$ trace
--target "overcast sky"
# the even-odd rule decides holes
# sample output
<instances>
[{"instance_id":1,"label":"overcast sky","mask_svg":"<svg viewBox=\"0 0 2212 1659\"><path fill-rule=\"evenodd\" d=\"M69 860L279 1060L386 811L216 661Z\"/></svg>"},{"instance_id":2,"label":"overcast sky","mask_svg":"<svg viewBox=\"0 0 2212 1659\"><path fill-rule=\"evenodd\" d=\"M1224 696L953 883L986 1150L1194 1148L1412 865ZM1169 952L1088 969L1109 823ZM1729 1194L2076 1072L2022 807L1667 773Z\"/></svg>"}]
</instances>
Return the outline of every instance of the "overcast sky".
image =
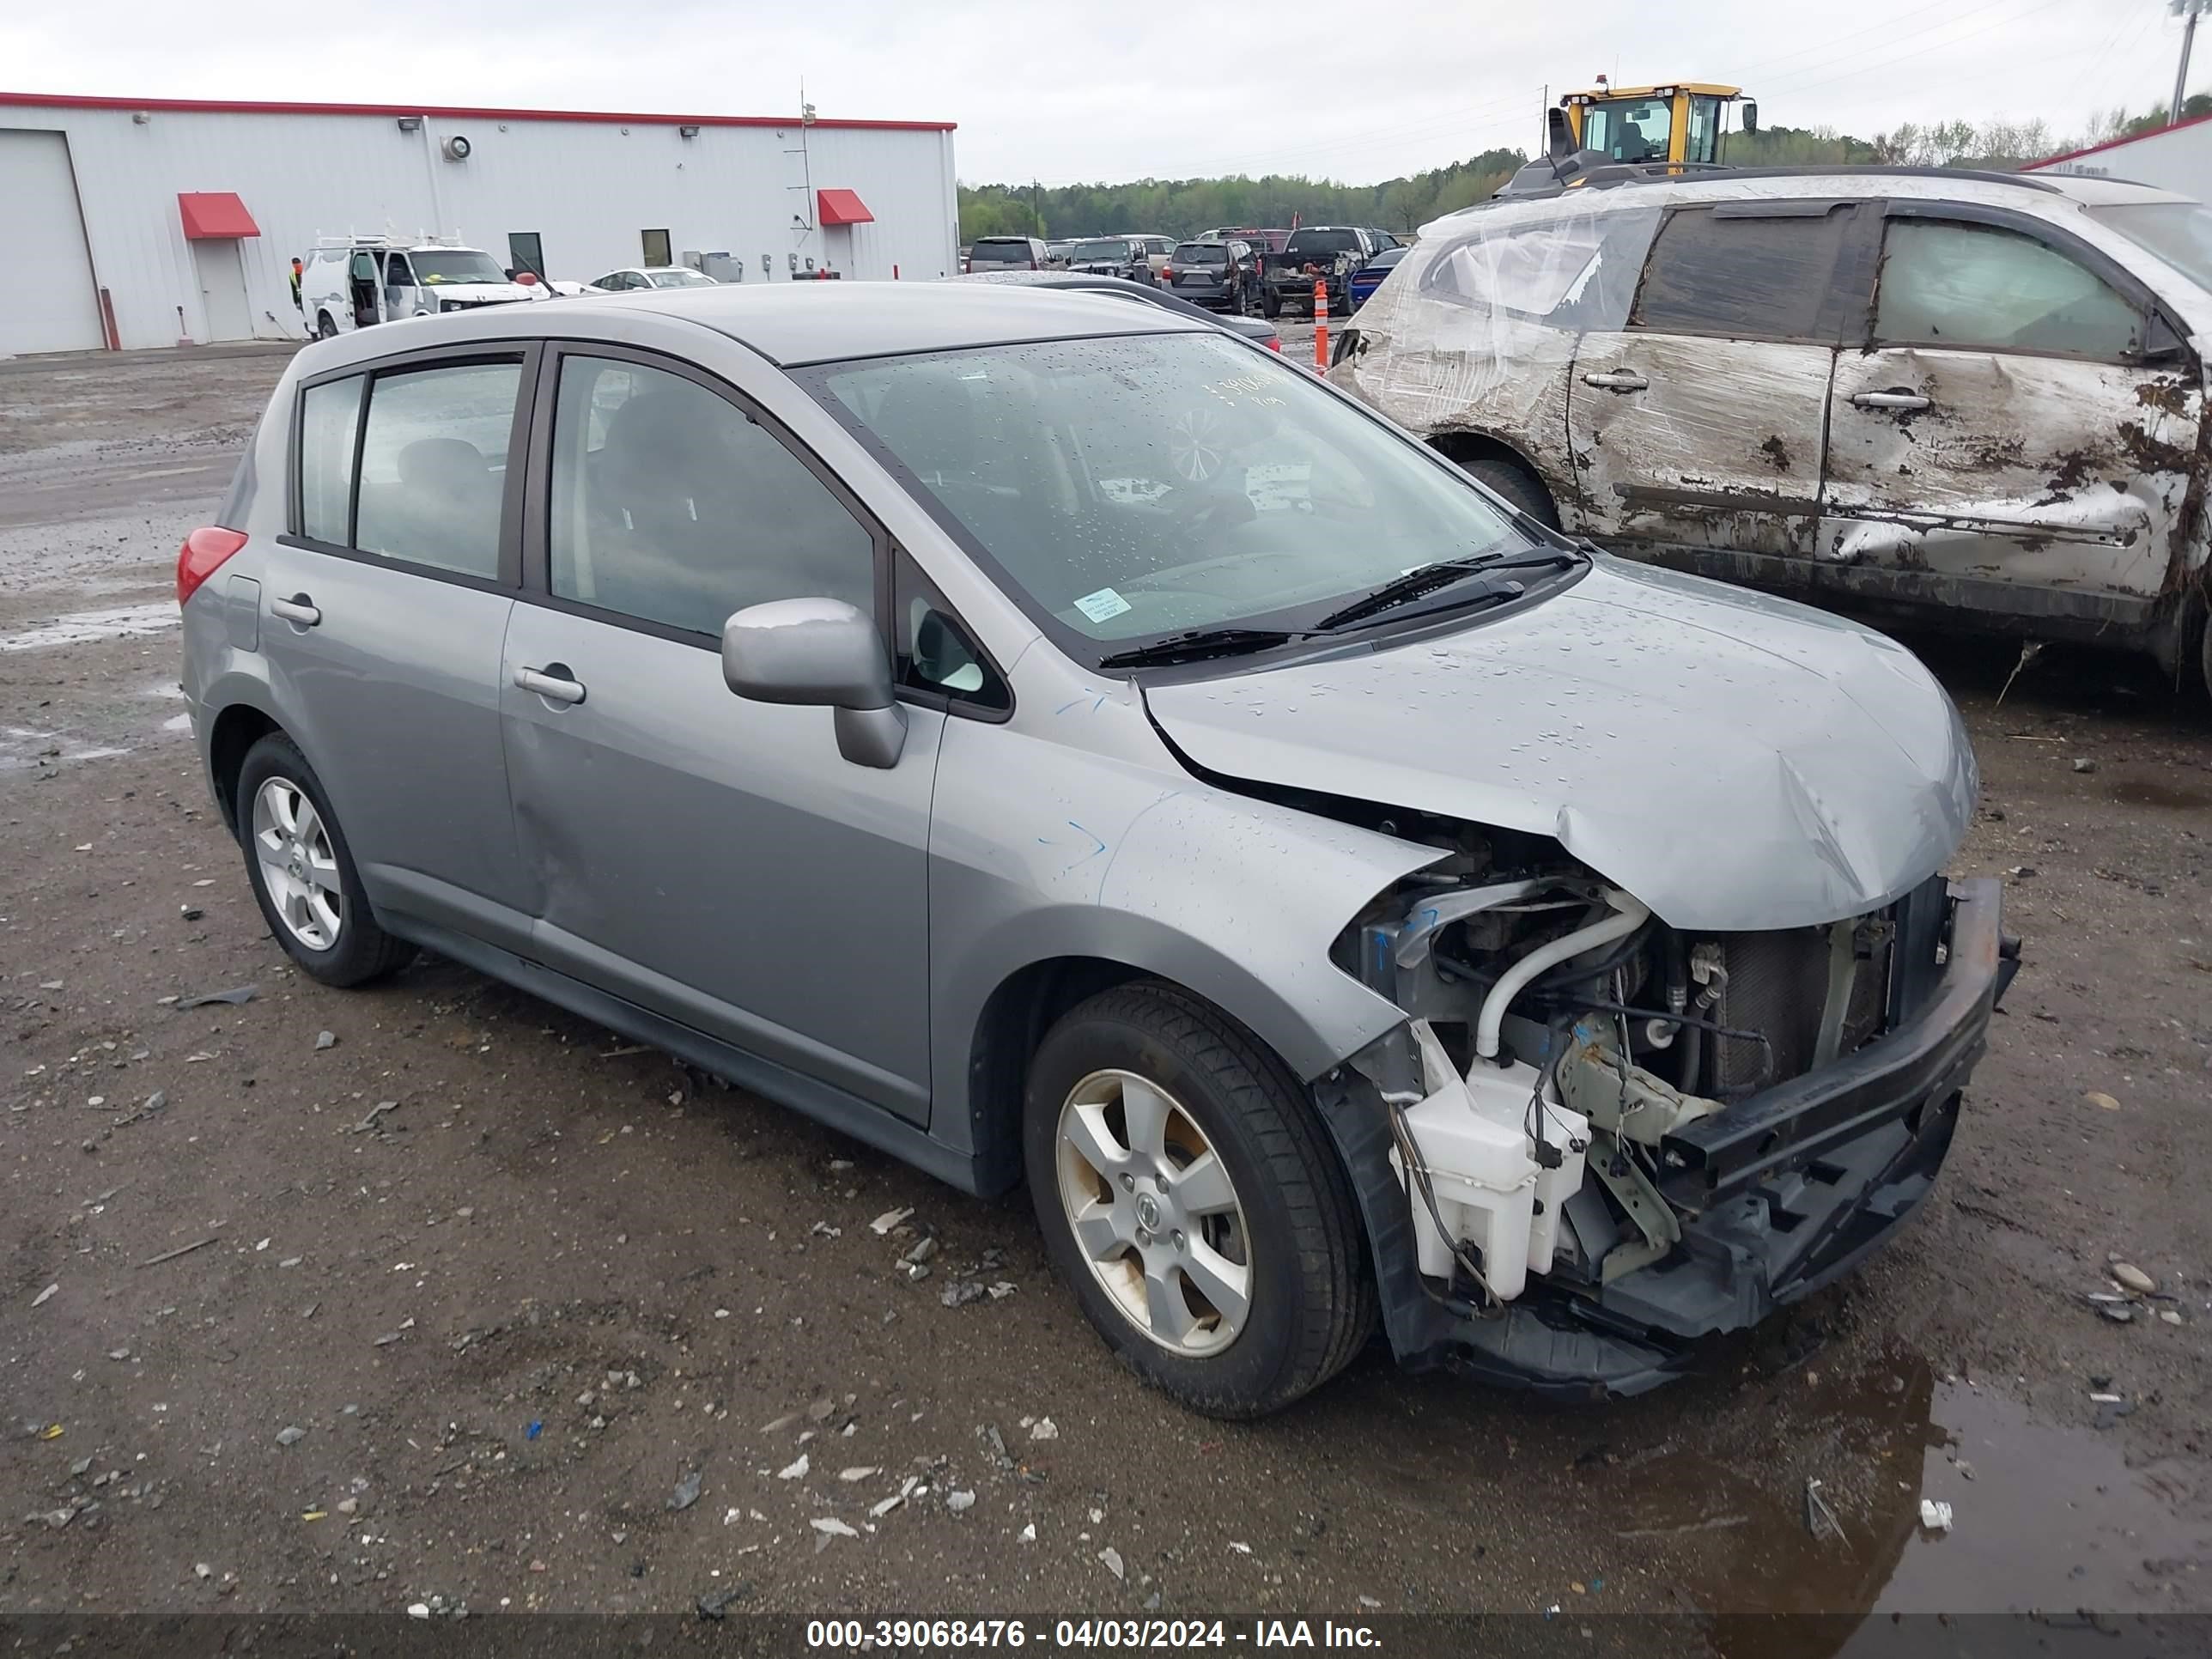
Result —
<instances>
[{"instance_id":1,"label":"overcast sky","mask_svg":"<svg viewBox=\"0 0 2212 1659\"><path fill-rule=\"evenodd\" d=\"M1581 5L1426 0L1354 7L1339 0L1024 2L1021 0L389 0L323 9L289 0L95 0L68 4L0 4L0 80L8 90L158 96L491 105L646 112L781 114L795 109L800 79L822 116L951 119L959 125L955 153L963 180L1070 182L1282 170L1365 183L1463 158L1494 145L1534 146L1543 89L1681 78L1739 83L1759 99L1765 125L1833 125L1864 137L1906 120L2044 116L2063 137L2117 103L2141 111L2169 94L2182 27L2162 0L1880 0L1816 7L1780 0L1587 0ZM2204 43L2191 86L2212 85L2212 29Z\"/></svg>"}]
</instances>

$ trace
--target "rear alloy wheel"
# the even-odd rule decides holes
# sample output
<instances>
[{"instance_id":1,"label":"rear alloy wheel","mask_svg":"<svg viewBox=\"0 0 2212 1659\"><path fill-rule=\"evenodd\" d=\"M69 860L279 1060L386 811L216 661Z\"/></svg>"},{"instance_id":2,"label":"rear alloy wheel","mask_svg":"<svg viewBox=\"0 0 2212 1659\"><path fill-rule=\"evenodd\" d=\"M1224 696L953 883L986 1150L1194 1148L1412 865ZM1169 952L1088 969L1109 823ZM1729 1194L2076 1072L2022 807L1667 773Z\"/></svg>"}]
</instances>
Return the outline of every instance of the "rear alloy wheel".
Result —
<instances>
[{"instance_id":1,"label":"rear alloy wheel","mask_svg":"<svg viewBox=\"0 0 2212 1659\"><path fill-rule=\"evenodd\" d=\"M384 933L369 908L352 856L319 781L289 738L273 732L255 743L240 766L234 793L240 835L255 897L272 933L286 952L309 975L325 984L348 988L385 975L412 957L415 948Z\"/></svg>"},{"instance_id":2,"label":"rear alloy wheel","mask_svg":"<svg viewBox=\"0 0 2212 1659\"><path fill-rule=\"evenodd\" d=\"M1054 1263L1105 1343L1139 1376L1197 1411L1226 1418L1256 1417L1286 1405L1336 1374L1369 1336L1376 1318L1364 1246L1347 1178L1304 1090L1276 1057L1216 1010L1171 986L1140 981L1107 991L1070 1011L1047 1035L1030 1066L1024 1124L1024 1156L1032 1200Z\"/></svg>"}]
</instances>

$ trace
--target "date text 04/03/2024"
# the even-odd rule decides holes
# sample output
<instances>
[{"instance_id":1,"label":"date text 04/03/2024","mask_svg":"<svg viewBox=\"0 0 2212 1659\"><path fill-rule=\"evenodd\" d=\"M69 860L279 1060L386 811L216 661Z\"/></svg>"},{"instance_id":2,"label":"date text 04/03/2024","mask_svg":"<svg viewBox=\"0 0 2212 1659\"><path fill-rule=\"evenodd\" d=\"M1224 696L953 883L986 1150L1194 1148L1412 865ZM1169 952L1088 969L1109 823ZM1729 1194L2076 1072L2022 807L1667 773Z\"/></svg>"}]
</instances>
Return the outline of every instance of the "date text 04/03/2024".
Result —
<instances>
[{"instance_id":1,"label":"date text 04/03/2024","mask_svg":"<svg viewBox=\"0 0 2212 1659\"><path fill-rule=\"evenodd\" d=\"M1018 1619L933 1620L810 1620L806 1628L806 1645L817 1649L889 1650L1036 1647L1062 1650L1224 1649L1231 1647L1376 1649L1382 1644L1370 1626L1293 1619L1258 1620L1244 1626L1218 1620L1062 1619L1049 1625Z\"/></svg>"}]
</instances>

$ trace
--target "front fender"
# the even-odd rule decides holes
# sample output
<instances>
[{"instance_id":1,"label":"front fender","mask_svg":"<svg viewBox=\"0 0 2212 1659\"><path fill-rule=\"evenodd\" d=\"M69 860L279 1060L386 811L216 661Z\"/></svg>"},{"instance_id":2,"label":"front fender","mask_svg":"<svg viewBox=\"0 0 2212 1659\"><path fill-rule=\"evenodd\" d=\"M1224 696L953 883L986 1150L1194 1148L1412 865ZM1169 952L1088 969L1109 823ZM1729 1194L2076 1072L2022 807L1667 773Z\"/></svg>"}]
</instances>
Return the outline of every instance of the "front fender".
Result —
<instances>
[{"instance_id":1,"label":"front fender","mask_svg":"<svg viewBox=\"0 0 2212 1659\"><path fill-rule=\"evenodd\" d=\"M974 1151L968 1098L973 1039L992 997L1012 976L1040 962L1098 958L1175 982L1215 1004L1249 1029L1303 1079L1315 1079L1404 1019L1403 1011L1337 969L1328 956L1332 943L1360 908L1393 882L1443 856L1442 852L1216 788L1186 774L1043 741L1010 729L956 720L946 725L934 801L931 866L933 1134Z\"/></svg>"}]
</instances>

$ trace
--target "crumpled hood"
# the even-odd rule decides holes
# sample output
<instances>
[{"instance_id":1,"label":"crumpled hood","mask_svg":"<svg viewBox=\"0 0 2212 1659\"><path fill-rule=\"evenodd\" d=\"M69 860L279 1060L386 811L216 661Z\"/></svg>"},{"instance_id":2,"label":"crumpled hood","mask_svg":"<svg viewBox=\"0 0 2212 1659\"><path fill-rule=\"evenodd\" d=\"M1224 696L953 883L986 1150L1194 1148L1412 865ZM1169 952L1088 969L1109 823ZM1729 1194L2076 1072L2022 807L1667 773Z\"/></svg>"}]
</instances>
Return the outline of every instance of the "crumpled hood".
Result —
<instances>
[{"instance_id":1,"label":"crumpled hood","mask_svg":"<svg viewBox=\"0 0 2212 1659\"><path fill-rule=\"evenodd\" d=\"M1917 658L1883 635L1818 611L1716 582L1603 557L1580 581L1524 611L1382 651L1146 690L1148 710L1168 738L1203 769L1231 778L1323 792L1553 836L1573 855L1679 927L1704 931L1764 930L1830 921L1884 906L1940 869L1963 838L1978 790L1977 768L1956 708Z\"/></svg>"}]
</instances>

